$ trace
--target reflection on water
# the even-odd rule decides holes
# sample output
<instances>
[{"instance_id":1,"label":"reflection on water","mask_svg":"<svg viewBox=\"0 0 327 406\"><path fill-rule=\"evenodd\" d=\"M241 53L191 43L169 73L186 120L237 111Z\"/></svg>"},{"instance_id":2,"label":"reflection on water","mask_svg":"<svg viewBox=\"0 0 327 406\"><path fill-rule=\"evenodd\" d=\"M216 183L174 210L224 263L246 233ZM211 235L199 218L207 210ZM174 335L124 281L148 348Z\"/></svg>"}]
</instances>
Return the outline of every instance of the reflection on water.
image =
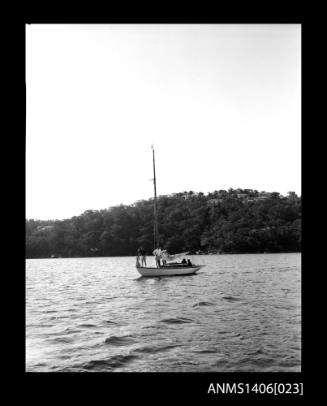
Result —
<instances>
[{"instance_id":1,"label":"reflection on water","mask_svg":"<svg viewBox=\"0 0 327 406\"><path fill-rule=\"evenodd\" d=\"M135 271L135 257L55 259L26 260L26 371L147 371L153 372L168 371L300 371L301 349L301 254L254 254L250 255L216 255L193 257L191 262L203 262L208 265L195 275L175 277L143 278Z\"/></svg>"}]
</instances>

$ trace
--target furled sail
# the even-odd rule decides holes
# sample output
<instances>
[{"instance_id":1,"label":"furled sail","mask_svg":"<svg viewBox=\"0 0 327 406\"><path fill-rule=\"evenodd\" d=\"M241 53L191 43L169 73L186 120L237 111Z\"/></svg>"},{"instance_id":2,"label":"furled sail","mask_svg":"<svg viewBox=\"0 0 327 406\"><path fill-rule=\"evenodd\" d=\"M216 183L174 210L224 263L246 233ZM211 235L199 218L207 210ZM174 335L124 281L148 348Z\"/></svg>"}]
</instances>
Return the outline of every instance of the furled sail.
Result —
<instances>
[{"instance_id":1,"label":"furled sail","mask_svg":"<svg viewBox=\"0 0 327 406\"><path fill-rule=\"evenodd\" d=\"M172 261L184 256L185 256L189 253L187 252L179 253L172 255L171 255L165 250L163 251L162 252L161 257L167 261Z\"/></svg>"},{"instance_id":2,"label":"furled sail","mask_svg":"<svg viewBox=\"0 0 327 406\"><path fill-rule=\"evenodd\" d=\"M167 261L167 262L176 260L178 258L186 256L188 253L189 252L184 252L171 255L166 251L168 250L162 250L159 248L158 248L153 251L153 255L158 256L163 259Z\"/></svg>"}]
</instances>

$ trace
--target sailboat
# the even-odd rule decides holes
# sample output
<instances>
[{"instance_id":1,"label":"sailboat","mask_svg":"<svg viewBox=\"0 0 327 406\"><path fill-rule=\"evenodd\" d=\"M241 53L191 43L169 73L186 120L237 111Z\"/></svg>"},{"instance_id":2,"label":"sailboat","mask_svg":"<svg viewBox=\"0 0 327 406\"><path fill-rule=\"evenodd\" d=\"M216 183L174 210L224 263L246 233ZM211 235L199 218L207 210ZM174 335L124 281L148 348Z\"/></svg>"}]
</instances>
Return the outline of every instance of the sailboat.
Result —
<instances>
[{"instance_id":1,"label":"sailboat","mask_svg":"<svg viewBox=\"0 0 327 406\"><path fill-rule=\"evenodd\" d=\"M159 248L159 240L157 208L156 174L155 169L155 155L153 146L152 145L153 163L153 172L154 176L153 180L154 184L154 248L153 254L158 258L163 260L164 265L160 265L156 267L144 267L140 265L138 257L137 260L136 267L138 272L143 276L150 277L168 276L187 275L195 274L197 272L206 265L196 265L173 262L171 262L180 257L187 255L187 252L173 255L169 255L166 251Z\"/></svg>"}]
</instances>

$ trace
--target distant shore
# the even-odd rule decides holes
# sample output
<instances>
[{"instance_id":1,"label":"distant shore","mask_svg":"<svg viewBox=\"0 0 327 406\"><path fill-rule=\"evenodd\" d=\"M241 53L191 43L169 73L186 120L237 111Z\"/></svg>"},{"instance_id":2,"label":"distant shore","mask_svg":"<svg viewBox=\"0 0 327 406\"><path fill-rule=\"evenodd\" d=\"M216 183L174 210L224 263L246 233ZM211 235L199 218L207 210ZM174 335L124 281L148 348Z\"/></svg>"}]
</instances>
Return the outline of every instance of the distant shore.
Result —
<instances>
[{"instance_id":1,"label":"distant shore","mask_svg":"<svg viewBox=\"0 0 327 406\"><path fill-rule=\"evenodd\" d=\"M158 197L159 245L170 253L186 252L212 254L271 253L296 252L301 251L301 197L290 191L286 197L276 192L270 193L247 189L228 189L206 194L191 191ZM149 253L152 253L154 244L153 235L153 198L136 202L131 205L121 205L102 210L89 210L78 216L63 220L26 220L26 258L73 257L96 257L133 256L141 246Z\"/></svg>"},{"instance_id":2,"label":"distant shore","mask_svg":"<svg viewBox=\"0 0 327 406\"><path fill-rule=\"evenodd\" d=\"M196 254L190 253L185 256L195 256L216 255L253 255L274 254L300 254L303 252L299 251L289 251L287 252L259 252L253 253L255 252L243 253L210 253ZM25 259L69 259L86 258L84 259L91 258L106 258L125 257L129 257L133 258L136 257L136 253L135 255L123 255L101 256L90 256L62 257L63 256L56 257L58 256L50 257L38 257L30 258L26 257ZM147 257L154 258L155 257L151 254L152 255L147 255Z\"/></svg>"}]
</instances>

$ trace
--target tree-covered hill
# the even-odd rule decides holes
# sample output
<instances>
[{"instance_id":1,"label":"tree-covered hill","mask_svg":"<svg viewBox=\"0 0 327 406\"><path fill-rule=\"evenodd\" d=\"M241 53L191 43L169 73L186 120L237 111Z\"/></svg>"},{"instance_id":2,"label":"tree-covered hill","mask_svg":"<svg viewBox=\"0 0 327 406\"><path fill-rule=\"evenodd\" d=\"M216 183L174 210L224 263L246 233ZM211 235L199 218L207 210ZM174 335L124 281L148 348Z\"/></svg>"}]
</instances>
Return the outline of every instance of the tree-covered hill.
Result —
<instances>
[{"instance_id":1,"label":"tree-covered hill","mask_svg":"<svg viewBox=\"0 0 327 406\"><path fill-rule=\"evenodd\" d=\"M293 192L289 192L287 196L283 196L276 192L270 193L247 189L228 189L206 194L190 192L186 192L158 197L158 214L161 248L166 248L170 253L186 251L196 252L200 250L204 252L233 253L288 252L297 252L301 250L301 199ZM52 257L52 255L66 257L135 255L139 246L143 246L149 254L153 249L153 199L137 201L134 205L122 205L99 211L89 210L78 216L63 220L44 221L30 219L26 221L26 258Z\"/></svg>"}]
</instances>

